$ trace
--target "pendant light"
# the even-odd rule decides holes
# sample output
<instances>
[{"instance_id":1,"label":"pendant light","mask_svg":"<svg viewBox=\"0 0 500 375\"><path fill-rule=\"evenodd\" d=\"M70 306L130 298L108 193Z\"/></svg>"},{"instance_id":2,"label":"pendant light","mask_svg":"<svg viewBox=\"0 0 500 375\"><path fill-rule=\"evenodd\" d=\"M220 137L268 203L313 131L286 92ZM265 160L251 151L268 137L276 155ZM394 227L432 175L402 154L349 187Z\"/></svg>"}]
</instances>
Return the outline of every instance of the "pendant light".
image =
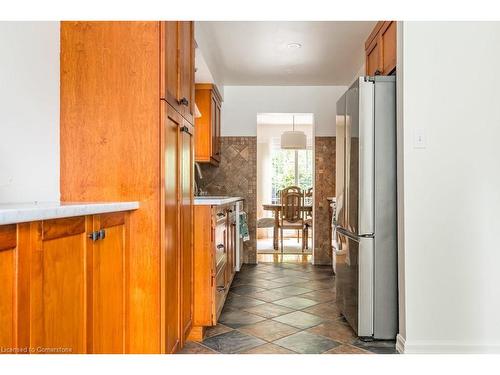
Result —
<instances>
[{"instance_id":1,"label":"pendant light","mask_svg":"<svg viewBox=\"0 0 500 375\"><path fill-rule=\"evenodd\" d=\"M290 149L295 150L302 149L306 149L307 145L307 139L306 134L302 131L295 131L295 116L293 116L293 126L292 131L286 131L282 133L281 138L281 149Z\"/></svg>"}]
</instances>

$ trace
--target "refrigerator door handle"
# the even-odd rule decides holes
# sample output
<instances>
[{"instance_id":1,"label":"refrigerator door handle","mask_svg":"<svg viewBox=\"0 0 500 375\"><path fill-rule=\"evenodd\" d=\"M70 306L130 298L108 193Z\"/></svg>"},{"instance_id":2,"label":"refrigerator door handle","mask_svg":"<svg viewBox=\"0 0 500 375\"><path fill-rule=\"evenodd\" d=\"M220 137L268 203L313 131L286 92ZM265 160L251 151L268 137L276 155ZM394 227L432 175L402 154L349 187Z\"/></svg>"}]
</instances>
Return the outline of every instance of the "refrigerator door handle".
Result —
<instances>
[{"instance_id":1,"label":"refrigerator door handle","mask_svg":"<svg viewBox=\"0 0 500 375\"><path fill-rule=\"evenodd\" d=\"M344 228L340 226L336 226L336 231L358 242L362 238L374 238L374 234L373 233L365 234L356 234L351 232Z\"/></svg>"}]
</instances>

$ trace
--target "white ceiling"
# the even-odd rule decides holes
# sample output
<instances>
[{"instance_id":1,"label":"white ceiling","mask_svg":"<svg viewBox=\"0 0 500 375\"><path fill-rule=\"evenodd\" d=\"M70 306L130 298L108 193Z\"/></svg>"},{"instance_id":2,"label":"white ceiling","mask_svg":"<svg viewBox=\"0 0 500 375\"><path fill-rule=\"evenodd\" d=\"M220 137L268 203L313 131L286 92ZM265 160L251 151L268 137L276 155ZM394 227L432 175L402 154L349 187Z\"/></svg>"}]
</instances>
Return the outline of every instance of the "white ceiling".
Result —
<instances>
[{"instance_id":1,"label":"white ceiling","mask_svg":"<svg viewBox=\"0 0 500 375\"><path fill-rule=\"evenodd\" d=\"M204 39L210 43L203 48L211 48L210 53L215 56L215 62L224 85L349 85L363 64L364 60L364 43L376 23L372 21L327 21L323 22L281 21L227 21L221 22L199 21ZM296 49L287 48L288 43L300 43L303 47Z\"/></svg>"}]
</instances>

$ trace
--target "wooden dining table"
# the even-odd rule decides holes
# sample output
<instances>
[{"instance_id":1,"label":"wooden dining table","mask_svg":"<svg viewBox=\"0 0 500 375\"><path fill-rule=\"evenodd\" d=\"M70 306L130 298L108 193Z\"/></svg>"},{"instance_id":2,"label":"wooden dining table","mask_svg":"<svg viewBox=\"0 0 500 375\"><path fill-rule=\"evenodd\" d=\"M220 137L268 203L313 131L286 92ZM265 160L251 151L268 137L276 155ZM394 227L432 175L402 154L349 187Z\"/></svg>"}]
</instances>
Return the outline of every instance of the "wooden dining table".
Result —
<instances>
[{"instance_id":1,"label":"wooden dining table","mask_svg":"<svg viewBox=\"0 0 500 375\"><path fill-rule=\"evenodd\" d=\"M274 219L273 243L273 247L276 251L277 250L279 246L278 236L279 226L279 219L280 215L279 214L281 210L281 204L279 203L272 203L268 204L263 204L263 209L267 211L273 211ZM302 211L306 213L311 213L313 209L313 208L312 204L304 204L306 205L302 206Z\"/></svg>"}]
</instances>

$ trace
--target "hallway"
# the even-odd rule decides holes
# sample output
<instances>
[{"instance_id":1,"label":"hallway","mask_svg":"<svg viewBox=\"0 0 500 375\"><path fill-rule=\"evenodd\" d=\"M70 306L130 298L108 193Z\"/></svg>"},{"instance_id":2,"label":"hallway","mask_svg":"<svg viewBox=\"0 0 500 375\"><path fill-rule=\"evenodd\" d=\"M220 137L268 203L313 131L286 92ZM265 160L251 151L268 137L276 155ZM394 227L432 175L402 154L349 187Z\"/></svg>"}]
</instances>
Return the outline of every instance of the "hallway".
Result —
<instances>
[{"instance_id":1,"label":"hallway","mask_svg":"<svg viewBox=\"0 0 500 375\"><path fill-rule=\"evenodd\" d=\"M396 353L393 342L378 342L366 343L358 339L353 331L341 315L335 303L335 279L330 266L312 266L307 260L309 256L285 255L283 263L280 255L266 255L260 255L259 265L244 265L242 271L236 274L218 325L208 330L205 340L201 343L188 342L182 352L188 354L215 354L219 353L258 354L349 354Z\"/></svg>"}]
</instances>

